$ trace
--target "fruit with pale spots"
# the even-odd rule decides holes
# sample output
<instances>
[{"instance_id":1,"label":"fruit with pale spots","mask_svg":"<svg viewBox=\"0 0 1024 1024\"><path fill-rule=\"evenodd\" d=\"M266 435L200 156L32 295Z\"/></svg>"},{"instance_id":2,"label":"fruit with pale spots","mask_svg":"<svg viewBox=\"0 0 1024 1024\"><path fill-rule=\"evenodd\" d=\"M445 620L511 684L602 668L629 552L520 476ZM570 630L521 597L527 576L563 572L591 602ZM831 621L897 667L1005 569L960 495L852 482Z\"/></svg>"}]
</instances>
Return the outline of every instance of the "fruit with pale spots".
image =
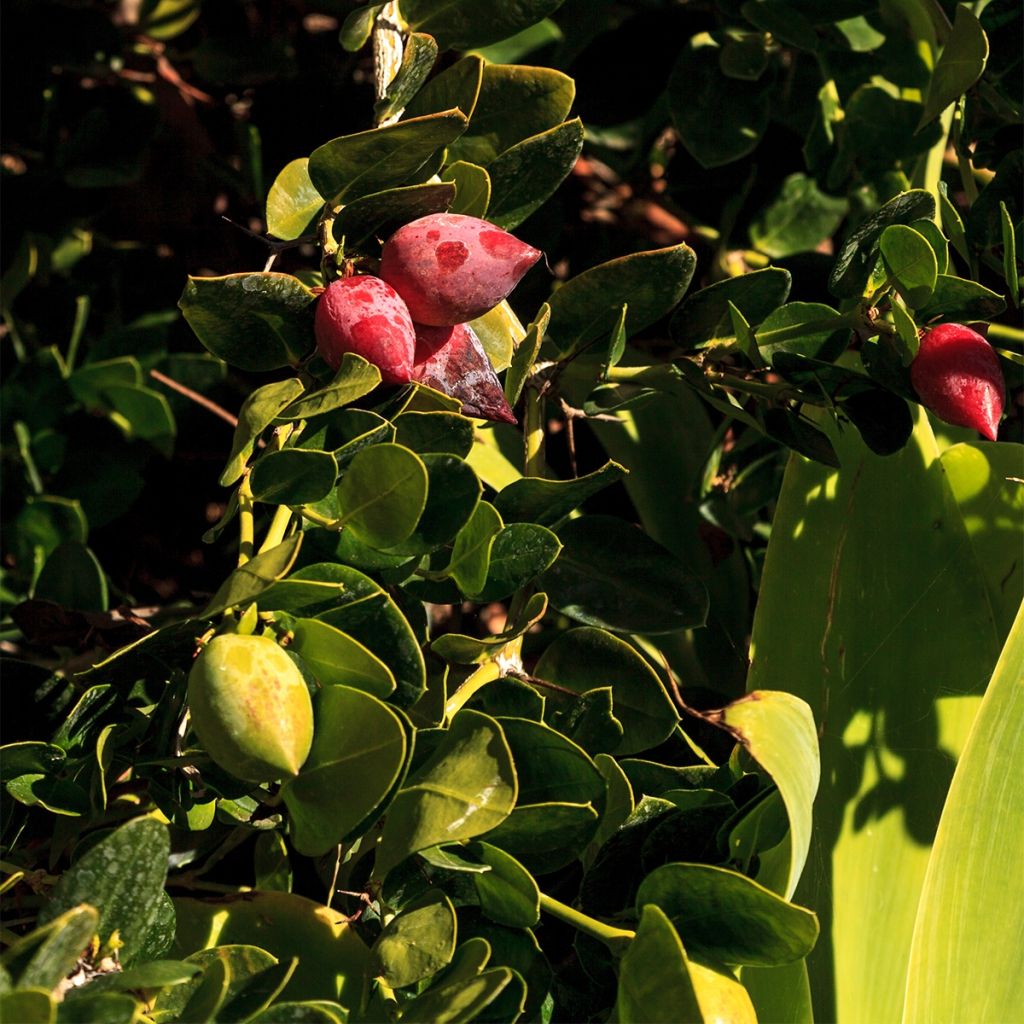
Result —
<instances>
[{"instance_id":1,"label":"fruit with pale spots","mask_svg":"<svg viewBox=\"0 0 1024 1024\"><path fill-rule=\"evenodd\" d=\"M986 339L966 326L951 323L939 325L923 333L918 352L910 367L911 382L922 403L945 422L974 429L990 440L996 440L998 425L1003 409L1005 385L998 357Z\"/></svg>"},{"instance_id":2,"label":"fruit with pale spots","mask_svg":"<svg viewBox=\"0 0 1024 1024\"><path fill-rule=\"evenodd\" d=\"M191 670L187 684L192 726L202 746L217 765L237 778L254 783L275 781L296 775L309 753L313 736L313 714L310 696L300 671L285 651L270 637L226 634L215 637L201 651Z\"/></svg>"},{"instance_id":3,"label":"fruit with pale spots","mask_svg":"<svg viewBox=\"0 0 1024 1024\"><path fill-rule=\"evenodd\" d=\"M334 369L338 368L345 353L350 352L360 356L379 368L383 383L396 384L408 382L411 378L415 347L415 331L408 308L394 289L381 279L370 275L360 275L336 280L327 287L318 300L314 326L318 352L326 363Z\"/></svg>"},{"instance_id":4,"label":"fruit with pale spots","mask_svg":"<svg viewBox=\"0 0 1024 1024\"><path fill-rule=\"evenodd\" d=\"M383 246L380 275L403 298L415 323L430 326L452 326L476 319L505 299L542 254L537 250L487 221L458 214L431 214L408 223L393 234Z\"/></svg>"}]
</instances>

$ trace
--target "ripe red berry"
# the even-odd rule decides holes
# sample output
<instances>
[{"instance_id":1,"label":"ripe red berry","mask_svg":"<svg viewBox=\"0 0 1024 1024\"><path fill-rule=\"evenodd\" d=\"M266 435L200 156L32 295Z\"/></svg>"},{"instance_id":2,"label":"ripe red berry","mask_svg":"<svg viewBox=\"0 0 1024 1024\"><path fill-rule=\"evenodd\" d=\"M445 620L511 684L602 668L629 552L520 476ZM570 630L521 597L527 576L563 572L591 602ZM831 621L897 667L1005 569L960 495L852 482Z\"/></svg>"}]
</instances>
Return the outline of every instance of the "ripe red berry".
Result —
<instances>
[{"instance_id":1,"label":"ripe red berry","mask_svg":"<svg viewBox=\"0 0 1024 1024\"><path fill-rule=\"evenodd\" d=\"M392 235L383 246L380 274L405 300L414 321L431 326L451 326L477 318L505 299L542 254L503 230L481 219L457 214L432 214L406 224Z\"/></svg>"},{"instance_id":2,"label":"ripe red berry","mask_svg":"<svg viewBox=\"0 0 1024 1024\"><path fill-rule=\"evenodd\" d=\"M327 364L337 370L344 353L351 352L364 358L379 368L383 383L407 383L411 378L415 348L415 329L407 307L395 290L380 278L365 275L340 279L331 283L319 298L315 316L315 332L318 351Z\"/></svg>"},{"instance_id":3,"label":"ripe red berry","mask_svg":"<svg viewBox=\"0 0 1024 1024\"><path fill-rule=\"evenodd\" d=\"M460 400L463 414L474 417L511 423L517 422L501 386L479 339L466 323L448 327L433 327L416 324L417 345L413 379Z\"/></svg>"},{"instance_id":4,"label":"ripe red berry","mask_svg":"<svg viewBox=\"0 0 1024 1024\"><path fill-rule=\"evenodd\" d=\"M1005 384L998 357L986 339L968 327L958 324L942 324L923 333L918 352L910 367L911 382L922 403L945 422L974 429L990 440L996 440L998 423L1003 409Z\"/></svg>"}]
</instances>

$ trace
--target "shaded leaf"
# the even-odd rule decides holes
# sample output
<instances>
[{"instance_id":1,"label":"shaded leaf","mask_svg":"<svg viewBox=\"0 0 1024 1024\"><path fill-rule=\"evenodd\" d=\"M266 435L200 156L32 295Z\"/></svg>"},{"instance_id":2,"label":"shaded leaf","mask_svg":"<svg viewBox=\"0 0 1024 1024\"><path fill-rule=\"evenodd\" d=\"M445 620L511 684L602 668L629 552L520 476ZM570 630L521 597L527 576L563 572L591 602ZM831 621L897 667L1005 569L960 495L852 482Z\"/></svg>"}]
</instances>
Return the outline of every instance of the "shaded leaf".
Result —
<instances>
[{"instance_id":1,"label":"shaded leaf","mask_svg":"<svg viewBox=\"0 0 1024 1024\"><path fill-rule=\"evenodd\" d=\"M715 283L688 296L673 316L671 326L672 336L686 347L700 347L734 341L735 337L729 309L730 302L739 309L749 324L758 324L784 302L790 291L791 277L788 271L778 268L765 269Z\"/></svg>"}]
</instances>

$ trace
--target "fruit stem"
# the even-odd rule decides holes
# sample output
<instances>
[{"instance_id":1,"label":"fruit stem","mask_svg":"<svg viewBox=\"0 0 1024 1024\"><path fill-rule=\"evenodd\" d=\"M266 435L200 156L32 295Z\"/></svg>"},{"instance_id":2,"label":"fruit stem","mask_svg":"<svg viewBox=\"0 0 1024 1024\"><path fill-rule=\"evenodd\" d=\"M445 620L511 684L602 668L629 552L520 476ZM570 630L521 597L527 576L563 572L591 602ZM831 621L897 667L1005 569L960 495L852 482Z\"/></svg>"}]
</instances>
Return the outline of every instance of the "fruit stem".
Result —
<instances>
[{"instance_id":1,"label":"fruit stem","mask_svg":"<svg viewBox=\"0 0 1024 1024\"><path fill-rule=\"evenodd\" d=\"M238 567L245 564L253 557L254 539L254 504L249 479L249 473L246 472L238 488L239 522L240 537L239 542Z\"/></svg>"},{"instance_id":2,"label":"fruit stem","mask_svg":"<svg viewBox=\"0 0 1024 1024\"><path fill-rule=\"evenodd\" d=\"M543 477L545 466L545 435L543 419L544 399L542 392L538 388L529 387L526 392L524 406L524 476L529 477Z\"/></svg>"},{"instance_id":3,"label":"fruit stem","mask_svg":"<svg viewBox=\"0 0 1024 1024\"><path fill-rule=\"evenodd\" d=\"M555 917L603 943L614 953L621 955L635 937L635 932L607 925L541 892L539 896L540 900L540 908Z\"/></svg>"},{"instance_id":4,"label":"fruit stem","mask_svg":"<svg viewBox=\"0 0 1024 1024\"><path fill-rule=\"evenodd\" d=\"M258 553L262 554L282 543L292 517L292 510L287 506L282 505L277 508L266 535Z\"/></svg>"},{"instance_id":5,"label":"fruit stem","mask_svg":"<svg viewBox=\"0 0 1024 1024\"><path fill-rule=\"evenodd\" d=\"M988 328L988 336L1018 343L1024 343L1024 331L1005 324L991 323Z\"/></svg>"}]
</instances>

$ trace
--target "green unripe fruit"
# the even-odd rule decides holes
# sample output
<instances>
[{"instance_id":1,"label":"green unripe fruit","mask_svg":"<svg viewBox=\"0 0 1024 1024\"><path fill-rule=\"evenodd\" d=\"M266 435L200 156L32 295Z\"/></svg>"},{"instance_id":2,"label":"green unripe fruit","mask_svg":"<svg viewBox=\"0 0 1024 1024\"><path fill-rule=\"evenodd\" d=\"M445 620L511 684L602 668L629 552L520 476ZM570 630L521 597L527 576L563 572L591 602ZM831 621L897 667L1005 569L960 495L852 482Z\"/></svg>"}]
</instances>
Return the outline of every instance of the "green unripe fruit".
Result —
<instances>
[{"instance_id":1,"label":"green unripe fruit","mask_svg":"<svg viewBox=\"0 0 1024 1024\"><path fill-rule=\"evenodd\" d=\"M209 642L196 660L189 675L188 694L192 723L201 744L217 765L238 778L252 782L269 782L296 775L309 753L313 735L313 713L309 692L298 668L281 647L270 637L224 634Z\"/></svg>"}]
</instances>

